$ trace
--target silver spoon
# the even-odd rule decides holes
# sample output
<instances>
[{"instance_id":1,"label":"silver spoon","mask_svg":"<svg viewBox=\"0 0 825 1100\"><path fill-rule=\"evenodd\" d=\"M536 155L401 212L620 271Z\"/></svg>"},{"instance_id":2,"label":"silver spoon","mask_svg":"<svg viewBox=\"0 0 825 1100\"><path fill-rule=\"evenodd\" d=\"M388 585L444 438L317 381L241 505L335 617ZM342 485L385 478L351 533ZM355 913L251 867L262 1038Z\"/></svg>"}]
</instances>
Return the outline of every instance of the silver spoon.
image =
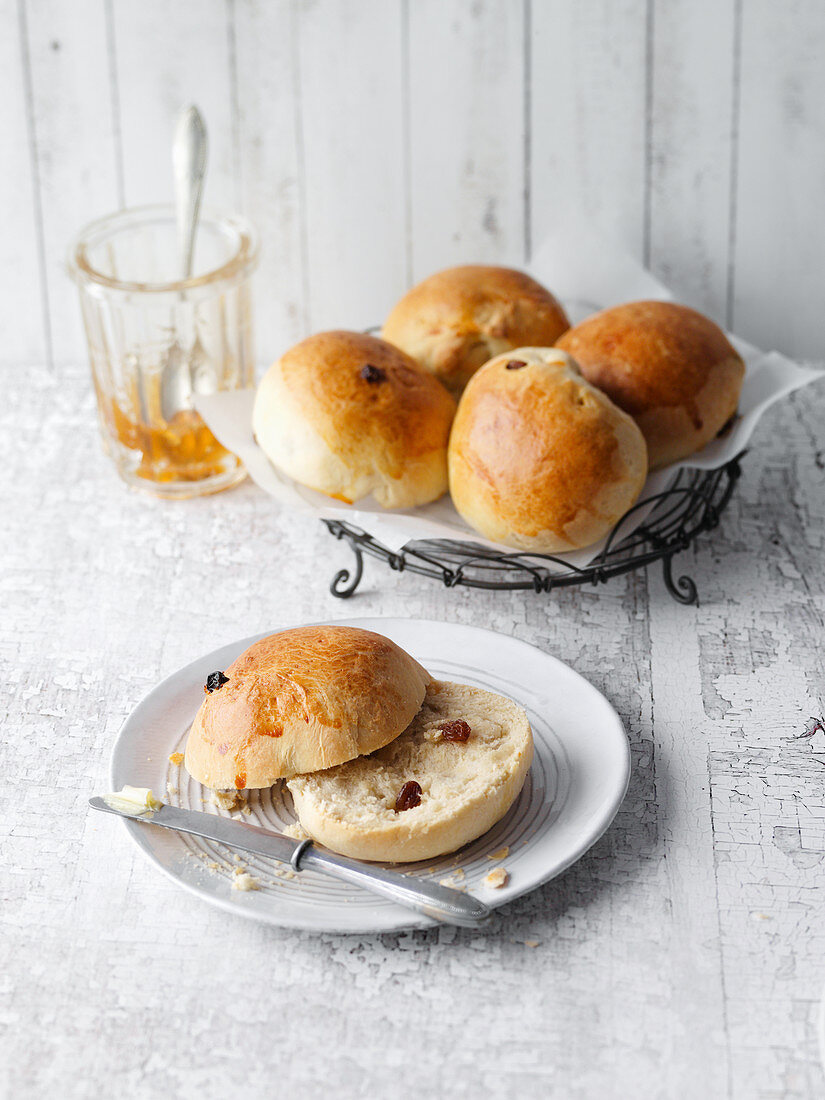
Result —
<instances>
[{"instance_id":1,"label":"silver spoon","mask_svg":"<svg viewBox=\"0 0 825 1100\"><path fill-rule=\"evenodd\" d=\"M190 279L192 271L195 239L207 162L208 140L205 124L197 108L193 105L185 109L179 117L176 127L172 155L175 184L175 197L180 265L183 279Z\"/></svg>"},{"instance_id":2,"label":"silver spoon","mask_svg":"<svg viewBox=\"0 0 825 1100\"><path fill-rule=\"evenodd\" d=\"M198 109L193 105L185 109L179 117L175 131L172 156L175 186L175 199L180 277L186 281L192 274L195 242L207 163L208 141L206 126ZM195 316L195 341L189 354L182 348L177 338L170 348L161 376L161 408L164 419L168 421L180 410L190 407L192 394L198 389L210 390L215 388L213 372L197 331L197 319Z\"/></svg>"}]
</instances>

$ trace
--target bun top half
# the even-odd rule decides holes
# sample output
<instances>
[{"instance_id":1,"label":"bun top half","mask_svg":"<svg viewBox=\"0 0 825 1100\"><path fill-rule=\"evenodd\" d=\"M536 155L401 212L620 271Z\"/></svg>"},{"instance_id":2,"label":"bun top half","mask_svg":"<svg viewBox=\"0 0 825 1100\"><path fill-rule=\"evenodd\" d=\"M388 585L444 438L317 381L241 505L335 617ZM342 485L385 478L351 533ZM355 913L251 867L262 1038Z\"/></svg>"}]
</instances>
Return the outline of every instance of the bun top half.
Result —
<instances>
[{"instance_id":1,"label":"bun top half","mask_svg":"<svg viewBox=\"0 0 825 1100\"><path fill-rule=\"evenodd\" d=\"M402 349L458 396L473 374L492 357L520 346L552 346L569 325L565 312L554 296L540 284L526 274L509 268L480 265L465 265L447 269L430 276L411 289L393 308L383 327L383 337Z\"/></svg>"},{"instance_id":2,"label":"bun top half","mask_svg":"<svg viewBox=\"0 0 825 1100\"><path fill-rule=\"evenodd\" d=\"M745 370L743 361L718 325L691 308L670 302L640 301L616 306L593 315L563 334L555 344L574 357L586 379L609 395L613 402L636 419L648 445L650 468L658 468L687 457L710 442L736 411Z\"/></svg>"},{"instance_id":3,"label":"bun top half","mask_svg":"<svg viewBox=\"0 0 825 1100\"><path fill-rule=\"evenodd\" d=\"M185 767L196 780L213 789L270 787L277 779L325 769L381 748L401 734L421 706L430 676L409 654L383 635L358 628L323 624L286 630L255 642L224 671L226 682L205 696L191 728L185 752Z\"/></svg>"}]
</instances>

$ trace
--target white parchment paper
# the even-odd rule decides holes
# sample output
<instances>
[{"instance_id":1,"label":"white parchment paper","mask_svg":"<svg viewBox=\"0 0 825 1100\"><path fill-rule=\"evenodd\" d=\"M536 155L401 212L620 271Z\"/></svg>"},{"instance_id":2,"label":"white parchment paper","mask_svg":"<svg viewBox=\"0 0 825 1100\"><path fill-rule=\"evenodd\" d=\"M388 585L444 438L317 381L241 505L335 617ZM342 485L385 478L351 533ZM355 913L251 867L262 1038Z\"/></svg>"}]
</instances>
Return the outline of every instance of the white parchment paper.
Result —
<instances>
[{"instance_id":1,"label":"white parchment paper","mask_svg":"<svg viewBox=\"0 0 825 1100\"><path fill-rule=\"evenodd\" d=\"M218 440L241 458L255 483L286 507L326 518L348 521L360 527L394 551L413 539L460 539L487 546L496 545L482 538L461 519L447 496L434 503L414 509L387 512L370 499L349 505L302 486L273 467L252 437L253 389L197 397L196 407ZM641 298L673 299L670 292L630 256L609 247L581 224L547 240L528 267L529 272L562 299L573 324L598 309ZM825 372L804 366L775 351L765 352L730 334L746 365L737 421L728 432L682 463L651 473L639 498L640 502L666 489L681 466L709 470L722 466L745 449L761 416L773 403L797 389L825 376ZM582 550L558 556L579 569L594 559L604 547L604 541ZM638 508L621 532L624 537L644 521L650 509Z\"/></svg>"}]
</instances>

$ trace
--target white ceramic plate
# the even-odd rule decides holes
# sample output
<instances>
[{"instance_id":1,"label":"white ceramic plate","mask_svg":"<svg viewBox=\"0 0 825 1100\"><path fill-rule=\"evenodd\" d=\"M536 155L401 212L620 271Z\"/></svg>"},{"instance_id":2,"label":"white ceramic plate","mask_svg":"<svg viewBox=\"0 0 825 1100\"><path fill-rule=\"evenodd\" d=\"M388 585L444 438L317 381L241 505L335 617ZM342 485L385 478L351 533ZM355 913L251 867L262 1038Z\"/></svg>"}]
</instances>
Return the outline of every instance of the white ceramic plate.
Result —
<instances>
[{"instance_id":1,"label":"white ceramic plate","mask_svg":"<svg viewBox=\"0 0 825 1100\"><path fill-rule=\"evenodd\" d=\"M397 867L405 872L452 882L497 908L556 876L584 854L607 828L623 799L629 778L630 751L621 720L604 697L569 666L524 642L480 628L432 621L379 618L338 621L383 633L409 652L436 677L463 682L511 696L527 710L535 738L535 759L522 792L506 816L486 834L451 856ZM134 841L159 868L191 892L224 909L276 925L331 932L383 932L429 926L434 922L361 890L309 871L295 876L285 865L167 830L124 821ZM210 793L167 757L183 748L188 730L202 698L206 674L226 667L261 634L234 642L194 661L163 681L137 706L120 731L112 756L111 781L115 791L125 784L148 787L169 804L216 813L228 813L212 803ZM270 790L250 792L243 820L279 830L295 820L289 795L280 783ZM508 885L495 891L482 884L490 869L501 864L510 874ZM239 864L258 881L259 889L246 892L231 889ZM510 850L505 858L489 858L506 846Z\"/></svg>"}]
</instances>

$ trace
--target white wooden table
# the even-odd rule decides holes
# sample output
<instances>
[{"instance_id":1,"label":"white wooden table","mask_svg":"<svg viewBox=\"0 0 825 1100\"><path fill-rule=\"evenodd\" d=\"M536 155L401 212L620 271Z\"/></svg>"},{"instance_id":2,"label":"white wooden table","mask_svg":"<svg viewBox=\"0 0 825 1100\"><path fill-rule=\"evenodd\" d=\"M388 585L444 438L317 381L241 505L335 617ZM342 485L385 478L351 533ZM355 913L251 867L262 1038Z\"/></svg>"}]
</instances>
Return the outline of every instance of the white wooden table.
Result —
<instances>
[{"instance_id":1,"label":"white wooden table","mask_svg":"<svg viewBox=\"0 0 825 1100\"><path fill-rule=\"evenodd\" d=\"M808 1098L825 1092L816 1030L825 973L825 733L798 739L810 717L823 715L825 471L822 430L825 387L812 388L771 411L758 430L735 497L718 530L676 561L697 583L702 605L685 609L667 595L658 570L547 597L444 589L419 577L391 574L370 563L358 595L345 604L329 595L328 582L350 553L314 521L285 514L252 485L196 502L164 503L126 492L100 451L86 366L56 376L10 368L4 379L1 442L4 475L2 601L2 816L3 856L0 1093L16 1097L317 1097ZM109 752L121 721L148 687L199 652L268 627L360 614L428 617L489 626L524 639L570 663L607 694L624 718L633 748L633 775L627 800L606 837L568 874L501 911L483 933L444 929L379 937L319 936L261 927L205 905L156 873L115 823L87 810L88 794L106 788Z\"/></svg>"}]
</instances>

